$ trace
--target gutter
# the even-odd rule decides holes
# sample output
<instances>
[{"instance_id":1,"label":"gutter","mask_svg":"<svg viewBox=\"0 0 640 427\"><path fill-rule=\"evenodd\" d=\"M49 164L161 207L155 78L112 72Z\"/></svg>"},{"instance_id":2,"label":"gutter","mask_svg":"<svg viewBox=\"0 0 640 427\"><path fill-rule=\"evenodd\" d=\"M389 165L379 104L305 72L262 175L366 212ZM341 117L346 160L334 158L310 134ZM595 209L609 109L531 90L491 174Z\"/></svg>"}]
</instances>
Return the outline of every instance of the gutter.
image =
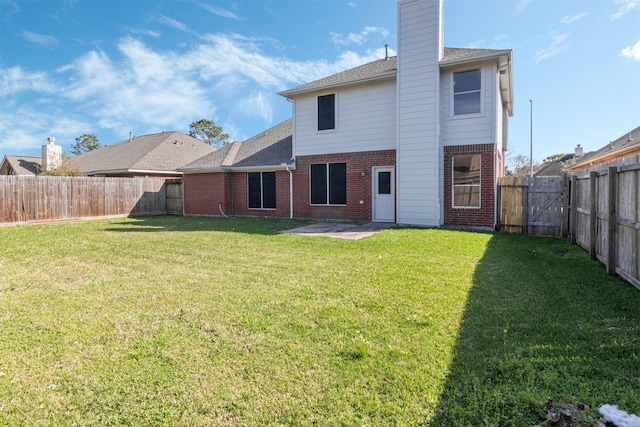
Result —
<instances>
[{"instance_id":1,"label":"gutter","mask_svg":"<svg viewBox=\"0 0 640 427\"><path fill-rule=\"evenodd\" d=\"M293 204L294 199L293 194L293 174L292 170L289 165L284 166L289 175L289 192L290 198L289 202L290 208L290 212L289 219L293 219L293 211L294 213Z\"/></svg>"},{"instance_id":2,"label":"gutter","mask_svg":"<svg viewBox=\"0 0 640 427\"><path fill-rule=\"evenodd\" d=\"M283 170L296 170L295 163L292 165L283 164L279 165L253 166L238 167L232 166L221 166L205 168L183 169L179 169L180 172L184 174L206 173L227 172L269 172Z\"/></svg>"},{"instance_id":3,"label":"gutter","mask_svg":"<svg viewBox=\"0 0 640 427\"><path fill-rule=\"evenodd\" d=\"M575 172L602 164L622 158L638 154L640 155L640 144L635 144L628 147L624 147L615 151L600 156L575 165L571 167L564 169L565 172Z\"/></svg>"},{"instance_id":4,"label":"gutter","mask_svg":"<svg viewBox=\"0 0 640 427\"><path fill-rule=\"evenodd\" d=\"M136 173L148 175L170 175L183 174L180 170L170 171L147 170L129 169L122 169L118 170L106 170L86 171L82 171L83 176L84 175L103 176L108 175L115 174Z\"/></svg>"},{"instance_id":5,"label":"gutter","mask_svg":"<svg viewBox=\"0 0 640 427\"><path fill-rule=\"evenodd\" d=\"M339 88L347 86L354 86L352 85L388 79L396 76L398 70L394 69L394 70L385 72L377 75L363 78L357 78L341 82L337 84L331 83L325 85L306 88L295 90L297 89L286 90L278 93L278 95L291 99L296 96L309 93L320 92L332 88Z\"/></svg>"}]
</instances>

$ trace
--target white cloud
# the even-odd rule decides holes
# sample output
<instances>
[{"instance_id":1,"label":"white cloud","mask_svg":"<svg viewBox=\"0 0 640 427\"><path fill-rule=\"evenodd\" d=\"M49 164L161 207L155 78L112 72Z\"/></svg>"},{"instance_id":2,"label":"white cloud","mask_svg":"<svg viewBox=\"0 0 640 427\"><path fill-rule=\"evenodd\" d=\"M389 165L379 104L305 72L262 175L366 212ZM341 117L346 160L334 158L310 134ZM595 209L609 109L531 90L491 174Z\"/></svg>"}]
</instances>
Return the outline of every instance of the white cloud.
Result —
<instances>
[{"instance_id":1,"label":"white cloud","mask_svg":"<svg viewBox=\"0 0 640 427\"><path fill-rule=\"evenodd\" d=\"M158 21L176 29L183 31L188 31L188 29L187 25L181 22L168 17L164 15L159 15Z\"/></svg>"},{"instance_id":2,"label":"white cloud","mask_svg":"<svg viewBox=\"0 0 640 427\"><path fill-rule=\"evenodd\" d=\"M527 7L531 0L520 0L513 14L515 15L518 14Z\"/></svg>"},{"instance_id":3,"label":"white cloud","mask_svg":"<svg viewBox=\"0 0 640 427\"><path fill-rule=\"evenodd\" d=\"M22 37L28 41L37 44L49 47L58 43L58 39L52 36L39 34L28 31L24 30L26 31L22 31Z\"/></svg>"},{"instance_id":4,"label":"white cloud","mask_svg":"<svg viewBox=\"0 0 640 427\"><path fill-rule=\"evenodd\" d=\"M245 115L269 122L273 120L276 102L282 101L276 92L384 57L384 47L363 52L346 51L333 61L324 59L301 61L266 53L261 46L275 43L270 39L254 39L232 34L213 34L198 38L199 43L185 51L172 51L153 48L138 40L126 36L118 42L118 55L109 55L104 51L94 49L74 59L71 63L49 72L35 72L16 67L0 70L0 104L11 107L0 110L0 151L23 152L41 147L47 136L55 136L62 145L72 143L75 136L84 133L100 134L101 130L109 130L125 139L130 131L138 135L172 129L186 131L187 124L204 116L224 125L233 140L240 138L232 114L242 110ZM109 144L117 141L101 141Z\"/></svg>"},{"instance_id":5,"label":"white cloud","mask_svg":"<svg viewBox=\"0 0 640 427\"><path fill-rule=\"evenodd\" d=\"M580 14L569 16L564 16L560 21L561 24L570 24L576 22L581 19L587 16L589 14L585 13L580 13Z\"/></svg>"},{"instance_id":6,"label":"white cloud","mask_svg":"<svg viewBox=\"0 0 640 427\"><path fill-rule=\"evenodd\" d=\"M469 48L472 49L476 48L493 49L499 49L504 47L504 41L508 39L507 35L503 34L495 35L491 40L482 39L476 40L466 45L465 48Z\"/></svg>"},{"instance_id":7,"label":"white cloud","mask_svg":"<svg viewBox=\"0 0 640 427\"><path fill-rule=\"evenodd\" d=\"M63 117L58 114L51 114L51 110L56 110L55 104L46 110L37 110L30 106L24 106L14 110L1 109L0 114L0 134L4 135L0 143L0 153L13 154L22 154L29 151L38 151L42 145L46 144L46 137L55 136L59 145L67 145L73 142L73 138L85 132L90 132L91 126L76 119Z\"/></svg>"},{"instance_id":8,"label":"white cloud","mask_svg":"<svg viewBox=\"0 0 640 427\"><path fill-rule=\"evenodd\" d=\"M383 38L388 37L389 33L388 29L377 27L369 27L364 28L360 33L350 33L345 35L338 33L331 32L330 34L332 38L333 43L337 45L348 45L352 44L361 45L367 41L367 37L371 34L379 34Z\"/></svg>"},{"instance_id":9,"label":"white cloud","mask_svg":"<svg viewBox=\"0 0 640 427\"><path fill-rule=\"evenodd\" d=\"M612 20L618 19L627 13L639 7L640 5L640 1L636 0L616 0L614 4L619 5L618 11L610 16Z\"/></svg>"},{"instance_id":10,"label":"white cloud","mask_svg":"<svg viewBox=\"0 0 640 427\"><path fill-rule=\"evenodd\" d=\"M24 71L21 67L17 66L6 69L0 69L0 85L1 91L4 95L8 95L25 91L32 91L49 93L55 91L56 85L50 81L46 74L42 72L30 72Z\"/></svg>"},{"instance_id":11,"label":"white cloud","mask_svg":"<svg viewBox=\"0 0 640 427\"><path fill-rule=\"evenodd\" d=\"M569 34L558 34L554 33L552 36L552 42L550 46L543 49L537 51L534 58L534 62L537 63L555 56L567 50L569 45L566 42Z\"/></svg>"},{"instance_id":12,"label":"white cloud","mask_svg":"<svg viewBox=\"0 0 640 427\"><path fill-rule=\"evenodd\" d=\"M202 7L206 10L214 14L224 18L230 18L236 20L241 20L238 16L231 12L222 8L208 4L201 3L200 6Z\"/></svg>"},{"instance_id":13,"label":"white cloud","mask_svg":"<svg viewBox=\"0 0 640 427\"><path fill-rule=\"evenodd\" d=\"M268 122L271 122L273 118L273 106L269 101L268 96L261 91L256 93L252 93L249 97L239 100L234 107L234 113L242 115L252 117L250 116L258 117Z\"/></svg>"},{"instance_id":14,"label":"white cloud","mask_svg":"<svg viewBox=\"0 0 640 427\"><path fill-rule=\"evenodd\" d=\"M628 57L634 60L639 61L640 61L640 41L638 41L635 45L624 48L621 52L623 56Z\"/></svg>"}]
</instances>

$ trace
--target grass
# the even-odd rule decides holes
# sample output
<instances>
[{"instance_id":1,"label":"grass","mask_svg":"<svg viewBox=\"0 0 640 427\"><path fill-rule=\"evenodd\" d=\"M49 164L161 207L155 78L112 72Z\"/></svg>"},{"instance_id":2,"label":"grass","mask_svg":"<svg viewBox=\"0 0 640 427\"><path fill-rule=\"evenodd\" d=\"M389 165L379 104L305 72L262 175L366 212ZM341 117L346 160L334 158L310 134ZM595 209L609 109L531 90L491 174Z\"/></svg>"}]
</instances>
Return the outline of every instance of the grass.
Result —
<instances>
[{"instance_id":1,"label":"grass","mask_svg":"<svg viewBox=\"0 0 640 427\"><path fill-rule=\"evenodd\" d=\"M530 426L541 422L539 406L549 397L579 401L595 408L606 402L632 413L640 414L640 293L630 285L609 276L581 250L561 240L514 235L426 229L389 229L359 242L277 233L300 223L279 220L159 217L51 225L0 228L0 425L335 425Z\"/></svg>"}]
</instances>

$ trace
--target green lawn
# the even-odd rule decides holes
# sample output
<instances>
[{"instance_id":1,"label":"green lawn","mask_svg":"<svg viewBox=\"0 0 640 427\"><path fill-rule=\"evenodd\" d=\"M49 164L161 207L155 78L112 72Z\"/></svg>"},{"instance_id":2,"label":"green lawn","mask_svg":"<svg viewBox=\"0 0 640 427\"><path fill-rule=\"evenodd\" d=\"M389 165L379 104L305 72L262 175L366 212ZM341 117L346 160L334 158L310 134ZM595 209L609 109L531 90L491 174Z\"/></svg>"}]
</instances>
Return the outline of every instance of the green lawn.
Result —
<instances>
[{"instance_id":1,"label":"green lawn","mask_svg":"<svg viewBox=\"0 0 640 427\"><path fill-rule=\"evenodd\" d=\"M358 241L276 233L301 223L283 220L160 217L0 228L0 425L165 425L170 426L247 425L332 425L531 426L541 422L539 406L548 398L583 402L595 409L604 403L616 404L628 412L640 414L640 292L626 282L606 276L604 268L579 249L557 239L430 229L391 229Z\"/></svg>"}]
</instances>

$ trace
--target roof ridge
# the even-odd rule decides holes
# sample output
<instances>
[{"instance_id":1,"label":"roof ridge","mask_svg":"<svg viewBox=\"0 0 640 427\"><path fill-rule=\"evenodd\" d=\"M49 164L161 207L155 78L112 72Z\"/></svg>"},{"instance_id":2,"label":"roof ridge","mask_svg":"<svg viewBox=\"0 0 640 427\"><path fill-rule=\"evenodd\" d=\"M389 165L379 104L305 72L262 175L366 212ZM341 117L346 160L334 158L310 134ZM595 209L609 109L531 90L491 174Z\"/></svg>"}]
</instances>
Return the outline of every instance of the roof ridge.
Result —
<instances>
[{"instance_id":1,"label":"roof ridge","mask_svg":"<svg viewBox=\"0 0 640 427\"><path fill-rule=\"evenodd\" d=\"M221 166L229 166L233 165L236 156L241 146L241 143L237 142L232 142L228 152L225 157L221 163Z\"/></svg>"}]
</instances>

